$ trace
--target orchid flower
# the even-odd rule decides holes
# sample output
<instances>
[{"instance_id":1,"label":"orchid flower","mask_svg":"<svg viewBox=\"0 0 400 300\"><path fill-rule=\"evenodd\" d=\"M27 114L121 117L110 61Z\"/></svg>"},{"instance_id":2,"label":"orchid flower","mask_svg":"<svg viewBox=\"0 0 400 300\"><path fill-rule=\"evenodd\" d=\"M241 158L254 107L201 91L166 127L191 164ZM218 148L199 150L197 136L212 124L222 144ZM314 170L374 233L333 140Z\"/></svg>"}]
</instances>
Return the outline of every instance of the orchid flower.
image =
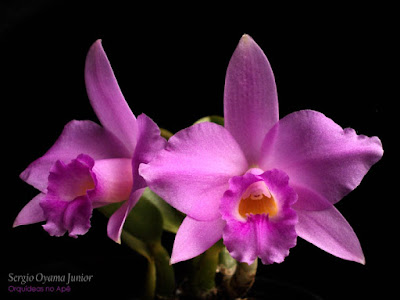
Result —
<instances>
[{"instance_id":1,"label":"orchid flower","mask_svg":"<svg viewBox=\"0 0 400 300\"><path fill-rule=\"evenodd\" d=\"M320 112L308 110L294 112L279 120L277 93L273 72L264 53L249 35L243 35L229 63L225 80L224 103L224 113L225 127L209 122L199 123L180 131L170 138L165 149L159 152L151 162L140 166L139 171L151 189L171 205L187 215L179 229L175 238L171 259L171 263L188 260L202 253L222 238L225 245L232 257L241 262L250 264L258 257L266 264L282 262L296 244L297 236L342 259L366 263L358 238L350 225L334 205L359 185L365 174L384 154L379 138L359 135L352 129L343 129Z\"/></svg>"},{"instance_id":2,"label":"orchid flower","mask_svg":"<svg viewBox=\"0 0 400 300\"><path fill-rule=\"evenodd\" d=\"M146 187L145 181L138 173L138 164L149 162L156 152L163 148L166 142L160 135L160 130L154 122L143 113L136 118L130 109L121 92L109 62L101 44L101 40L97 40L91 47L88 53L85 66L85 81L90 102L103 127L91 121L72 121L68 123L55 143L44 155L30 164L20 175L23 180L40 191L20 212L16 218L14 226L25 225L45 221L44 229L52 236L60 236L68 232L73 237L84 234L89 230L92 210L111 203L125 201L122 206L110 217L107 230L109 237L119 243L121 231L126 217L138 200Z\"/></svg>"}]
</instances>

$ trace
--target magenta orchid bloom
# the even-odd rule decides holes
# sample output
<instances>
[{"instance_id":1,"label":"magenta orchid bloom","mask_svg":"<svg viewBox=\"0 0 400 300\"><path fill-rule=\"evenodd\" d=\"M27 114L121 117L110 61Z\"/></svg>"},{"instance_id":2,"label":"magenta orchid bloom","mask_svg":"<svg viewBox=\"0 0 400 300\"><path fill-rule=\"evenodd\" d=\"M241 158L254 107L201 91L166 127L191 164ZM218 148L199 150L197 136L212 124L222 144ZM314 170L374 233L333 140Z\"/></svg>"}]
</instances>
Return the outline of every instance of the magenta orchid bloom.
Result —
<instances>
[{"instance_id":1,"label":"magenta orchid bloom","mask_svg":"<svg viewBox=\"0 0 400 300\"><path fill-rule=\"evenodd\" d=\"M150 188L174 207L187 215L177 233L171 258L172 263L187 260L201 254L222 238L229 252L236 260L250 264L258 257L266 264L282 262L296 242L297 236L342 259L365 263L364 255L357 237L352 228L334 205L357 186L373 164L377 162L384 153L379 138L357 135L353 129L343 129L321 113L310 110L294 112L279 120L277 94L274 76L266 56L257 44L247 35L243 35L230 61L226 75L224 101L225 127L209 122L196 124L177 133L169 140L167 146L148 164L140 165L140 173L146 180Z\"/></svg>"},{"instance_id":2,"label":"magenta orchid bloom","mask_svg":"<svg viewBox=\"0 0 400 300\"><path fill-rule=\"evenodd\" d=\"M21 211L14 222L14 226L25 225L45 221L44 229L51 235L60 236L68 232L73 237L84 234L88 231L93 208L116 202L126 201L110 218L107 229L109 237L119 243L121 232L126 216L137 202L146 187L145 181L138 173L138 164L149 162L156 152L164 148L166 142L160 135L160 130L154 122L143 113L136 118L130 109L121 92L100 40L93 44L88 53L85 68L85 81L90 102L103 127L91 121L72 121L67 124L55 144L41 157L32 163L19 175L24 181L38 189L41 193L33 198Z\"/></svg>"}]
</instances>

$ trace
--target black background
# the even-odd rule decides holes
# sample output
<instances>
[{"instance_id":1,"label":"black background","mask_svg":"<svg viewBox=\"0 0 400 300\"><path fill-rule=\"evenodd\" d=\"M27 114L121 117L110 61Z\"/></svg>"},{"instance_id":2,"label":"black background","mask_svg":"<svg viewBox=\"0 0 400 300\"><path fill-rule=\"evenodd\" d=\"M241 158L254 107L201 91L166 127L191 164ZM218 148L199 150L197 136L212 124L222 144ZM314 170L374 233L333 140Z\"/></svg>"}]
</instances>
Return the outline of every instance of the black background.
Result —
<instances>
[{"instance_id":1,"label":"black background","mask_svg":"<svg viewBox=\"0 0 400 300\"><path fill-rule=\"evenodd\" d=\"M383 159L374 166L357 189L336 205L357 233L366 257L366 266L339 259L300 239L283 264L259 267L258 275L274 280L283 290L288 285L307 290L323 299L361 299L368 296L378 296L382 299L395 290L396 276L397 236L394 218L398 197L388 178L399 175L390 172L392 149L391 133L397 122L389 117L390 105L396 98L390 91L394 76L393 46L396 37L390 8L382 7L293 6L277 9L268 5L242 4L238 6L220 7L156 5L147 6L112 4L104 5L94 1L79 2L63 1L11 1L1 5L0 51L1 57L2 172L2 227L5 231L2 246L7 250L2 253L2 292L11 299L27 299L27 294L8 293L8 274L67 273L94 274L94 280L89 284L76 284L65 297L75 299L85 296L111 295L120 300L136 294L142 284L146 261L124 246L117 245L106 237L106 219L96 212L92 218L92 227L88 234L77 239L50 237L38 224L11 229L14 218L20 210L38 192L17 177L28 164L42 155L54 142L67 122L73 119L98 121L87 99L83 77L85 57L90 45L97 39L101 38L123 93L135 115L145 112L161 126L175 132L190 125L204 115L223 115L223 93L225 72L230 58L242 34L249 33L265 52L273 68L278 89L281 117L299 109L313 109L322 112L343 127L352 127L362 134L380 137L386 151ZM170 243L173 236L165 235L165 242Z\"/></svg>"}]
</instances>

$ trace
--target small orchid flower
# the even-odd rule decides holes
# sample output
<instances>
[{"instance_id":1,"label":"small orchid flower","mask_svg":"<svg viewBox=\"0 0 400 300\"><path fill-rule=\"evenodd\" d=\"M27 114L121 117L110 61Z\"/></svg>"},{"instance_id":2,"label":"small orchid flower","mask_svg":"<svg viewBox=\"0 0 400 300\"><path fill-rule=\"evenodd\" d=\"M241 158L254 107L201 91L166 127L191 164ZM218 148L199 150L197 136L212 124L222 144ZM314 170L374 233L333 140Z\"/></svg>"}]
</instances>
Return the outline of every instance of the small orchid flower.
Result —
<instances>
[{"instance_id":1,"label":"small orchid flower","mask_svg":"<svg viewBox=\"0 0 400 300\"><path fill-rule=\"evenodd\" d=\"M107 231L110 238L118 242L126 216L139 199L146 186L144 179L138 173L138 164L149 162L156 152L164 148L166 142L160 135L159 127L143 113L136 118L130 109L121 92L100 40L98 40L91 47L86 58L85 71L86 86L90 102L103 127L91 121L72 121L67 124L55 144L41 157L33 162L20 175L21 179L39 190L40 194L33 198L20 212L14 222L14 226L25 225L45 221L44 229L51 235L60 236L68 231L70 236L75 237L86 233L90 227L90 220L93 208L99 207L115 202L126 201L109 219Z\"/></svg>"},{"instance_id":2,"label":"small orchid flower","mask_svg":"<svg viewBox=\"0 0 400 300\"><path fill-rule=\"evenodd\" d=\"M343 129L321 113L310 110L294 112L279 120L277 94L274 76L267 58L259 46L247 35L243 35L230 61L226 74L224 100L225 127L210 122L200 123L180 131L170 138L166 147L148 164L140 165L140 173L148 183L150 188L174 207L187 215L177 233L171 258L172 263L187 260L202 253L222 238L227 249L236 260L250 264L258 257L266 264L282 262L296 242L297 235L339 258L364 263L364 256L358 239L352 228L334 205L357 186L373 164L377 162L384 153L379 138L357 135L353 129Z\"/></svg>"}]
</instances>

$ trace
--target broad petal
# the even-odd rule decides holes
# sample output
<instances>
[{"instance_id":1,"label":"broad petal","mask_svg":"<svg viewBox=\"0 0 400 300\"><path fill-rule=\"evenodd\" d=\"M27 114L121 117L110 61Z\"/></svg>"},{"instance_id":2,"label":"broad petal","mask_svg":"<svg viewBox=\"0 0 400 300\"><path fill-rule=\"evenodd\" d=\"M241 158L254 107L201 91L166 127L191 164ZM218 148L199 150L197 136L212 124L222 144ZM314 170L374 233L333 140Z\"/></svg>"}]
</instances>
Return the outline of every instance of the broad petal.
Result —
<instances>
[{"instance_id":1,"label":"broad petal","mask_svg":"<svg viewBox=\"0 0 400 300\"><path fill-rule=\"evenodd\" d=\"M114 158L110 159L96 160L92 170L96 177L96 188L88 193L91 201L95 207L103 206L113 202L120 202L128 199L132 189L133 184L132 169L132 164L131 159L125 158Z\"/></svg>"},{"instance_id":2,"label":"broad petal","mask_svg":"<svg viewBox=\"0 0 400 300\"><path fill-rule=\"evenodd\" d=\"M239 143L251 164L256 164L262 142L269 129L279 120L278 105L276 86L273 73L267 58L261 49L250 36L244 35L241 39L229 63L226 75L224 97L224 110L225 126Z\"/></svg>"},{"instance_id":3,"label":"broad petal","mask_svg":"<svg viewBox=\"0 0 400 300\"><path fill-rule=\"evenodd\" d=\"M261 157L258 165L265 170L276 168L282 170L288 174L291 184L298 194L298 201L295 205L295 209L322 210L337 202L359 185L362 179L372 165L378 161L383 154L381 142L377 137L368 137L361 135L357 135L353 129L343 129L321 113L309 110L304 110L293 113L280 120L267 134L263 143Z\"/></svg>"},{"instance_id":4,"label":"broad petal","mask_svg":"<svg viewBox=\"0 0 400 300\"><path fill-rule=\"evenodd\" d=\"M219 218L213 221L197 221L187 216L182 223L175 237L171 258L171 264L190 259L201 254L215 244L222 236L222 232L226 222Z\"/></svg>"},{"instance_id":5,"label":"broad petal","mask_svg":"<svg viewBox=\"0 0 400 300\"><path fill-rule=\"evenodd\" d=\"M160 134L160 130L156 123L145 114L138 115L138 127L139 131L138 138L138 142L132 160L132 169L134 181L134 189L138 189L140 188L147 187L147 184L144 179L139 173L139 165L148 163L162 150L166 147L167 142Z\"/></svg>"},{"instance_id":6,"label":"broad petal","mask_svg":"<svg viewBox=\"0 0 400 300\"><path fill-rule=\"evenodd\" d=\"M137 140L137 126L135 117L124 98L122 94L108 59L101 44L101 40L97 40L91 47L86 58L85 71L85 77L87 92L92 106L102 125L116 136L127 148L132 154L134 150Z\"/></svg>"},{"instance_id":7,"label":"broad petal","mask_svg":"<svg viewBox=\"0 0 400 300\"><path fill-rule=\"evenodd\" d=\"M89 121L74 121L68 123L55 143L44 155L30 164L20 175L21 179L38 189L42 192L46 192L48 184L48 178L50 170L57 160L68 162L75 158L80 154L84 153L90 156L95 160L99 159L121 157L132 157L124 146L112 135L96 123Z\"/></svg>"},{"instance_id":8,"label":"broad petal","mask_svg":"<svg viewBox=\"0 0 400 300\"><path fill-rule=\"evenodd\" d=\"M143 177L139 173L139 165L149 163L158 152L165 148L166 144L166 140L160 136L160 130L156 124L147 116L144 114L139 115L137 120L139 133L138 136L138 140L132 160L132 167L133 185L131 195L128 201L121 206L111 217L108 224L108 236L115 241L119 243L120 241L120 237L124 223L127 216L131 210L136 204L147 186L147 184Z\"/></svg>"},{"instance_id":9,"label":"broad petal","mask_svg":"<svg viewBox=\"0 0 400 300\"><path fill-rule=\"evenodd\" d=\"M228 181L233 176L242 174L248 169L248 164L238 144L225 128L216 124L207 122L194 125L179 132L170 138L165 150L161 151L149 164L140 166L140 173L145 179L152 190L172 206L197 220L210 221L219 217L219 211L220 200L224 192L228 187Z\"/></svg>"},{"instance_id":10,"label":"broad petal","mask_svg":"<svg viewBox=\"0 0 400 300\"><path fill-rule=\"evenodd\" d=\"M365 259L358 239L352 228L349 224L336 208L332 206L331 208L319 211L297 211L299 220L296 229L297 234L302 238L315 245L325 251L340 258L365 264Z\"/></svg>"},{"instance_id":11,"label":"broad petal","mask_svg":"<svg viewBox=\"0 0 400 300\"><path fill-rule=\"evenodd\" d=\"M19 213L16 218L14 222L13 227L16 227L22 225L27 225L40 222L45 221L45 216L44 216L42 208L40 206L40 202L43 197L45 197L45 194L41 193L36 196L29 202L23 208Z\"/></svg>"}]
</instances>

